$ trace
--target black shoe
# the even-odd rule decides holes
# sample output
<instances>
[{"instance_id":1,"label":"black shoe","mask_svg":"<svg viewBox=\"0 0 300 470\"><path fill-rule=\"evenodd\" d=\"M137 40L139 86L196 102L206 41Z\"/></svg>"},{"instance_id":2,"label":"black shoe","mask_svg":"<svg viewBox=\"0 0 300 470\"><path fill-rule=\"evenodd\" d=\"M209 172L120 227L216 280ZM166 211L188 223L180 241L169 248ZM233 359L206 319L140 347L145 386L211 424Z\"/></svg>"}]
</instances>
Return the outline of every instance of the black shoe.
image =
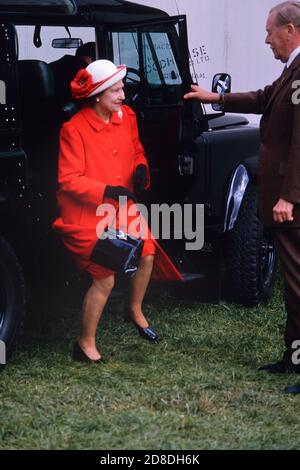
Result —
<instances>
[{"instance_id":1,"label":"black shoe","mask_svg":"<svg viewBox=\"0 0 300 470\"><path fill-rule=\"evenodd\" d=\"M153 328L149 326L145 328L140 327L132 318L129 313L125 310L124 321L126 322L130 322L134 324L134 325L137 329L141 337L151 342L155 342L158 341L158 335L154 329L155 328Z\"/></svg>"},{"instance_id":2,"label":"black shoe","mask_svg":"<svg viewBox=\"0 0 300 470\"><path fill-rule=\"evenodd\" d=\"M102 357L96 360L92 359L88 356L85 353L80 346L78 341L77 340L74 344L72 355L72 359L76 361L87 363L98 364L105 364L105 362L103 358Z\"/></svg>"},{"instance_id":3,"label":"black shoe","mask_svg":"<svg viewBox=\"0 0 300 470\"><path fill-rule=\"evenodd\" d=\"M146 339L151 342L155 342L158 341L158 335L155 330L151 327L149 326L145 328L143 328L139 326L134 322L133 322L139 333L142 338Z\"/></svg>"},{"instance_id":4,"label":"black shoe","mask_svg":"<svg viewBox=\"0 0 300 470\"><path fill-rule=\"evenodd\" d=\"M280 374L291 372L293 371L293 364L282 360L275 363L272 363L264 365L258 368L258 371L265 371L271 373L282 373Z\"/></svg>"},{"instance_id":5,"label":"black shoe","mask_svg":"<svg viewBox=\"0 0 300 470\"><path fill-rule=\"evenodd\" d=\"M292 387L287 387L284 389L284 393L287 394L300 394L300 386L290 386Z\"/></svg>"}]
</instances>

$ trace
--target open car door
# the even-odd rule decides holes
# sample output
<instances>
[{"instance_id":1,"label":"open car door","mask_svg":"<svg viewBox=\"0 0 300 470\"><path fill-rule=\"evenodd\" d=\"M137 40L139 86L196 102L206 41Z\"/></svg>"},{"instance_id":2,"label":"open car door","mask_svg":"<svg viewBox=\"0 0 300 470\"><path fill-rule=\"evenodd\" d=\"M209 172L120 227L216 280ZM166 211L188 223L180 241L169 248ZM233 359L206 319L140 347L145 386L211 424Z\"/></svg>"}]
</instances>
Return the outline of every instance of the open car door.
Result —
<instances>
[{"instance_id":1,"label":"open car door","mask_svg":"<svg viewBox=\"0 0 300 470\"><path fill-rule=\"evenodd\" d=\"M152 189L150 195L151 201L175 202L178 196L178 155L182 139L182 126L184 114L183 94L190 88L191 79L189 65L187 41L186 20L185 16L163 18L145 23L135 23L131 25L115 25L106 26L108 42L108 54L114 63L127 65L128 71L125 81L125 90L127 102L135 111L138 119L141 139L145 147L150 164L152 177Z\"/></svg>"}]
</instances>

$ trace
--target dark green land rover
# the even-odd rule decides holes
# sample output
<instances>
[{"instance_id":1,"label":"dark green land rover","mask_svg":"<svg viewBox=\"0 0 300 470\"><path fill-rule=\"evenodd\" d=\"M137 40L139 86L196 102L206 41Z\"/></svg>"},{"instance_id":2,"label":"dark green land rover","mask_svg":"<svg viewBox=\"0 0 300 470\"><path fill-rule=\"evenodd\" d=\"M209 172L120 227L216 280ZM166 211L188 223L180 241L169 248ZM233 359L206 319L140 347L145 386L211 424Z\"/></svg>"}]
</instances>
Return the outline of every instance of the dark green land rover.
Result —
<instances>
[{"instance_id":1,"label":"dark green land rover","mask_svg":"<svg viewBox=\"0 0 300 470\"><path fill-rule=\"evenodd\" d=\"M125 87L127 102L136 112L142 141L150 163L152 186L143 199L144 204L202 204L205 210L204 229L204 247L200 250L186 250L186 240L175 237L160 242L184 275L185 283L168 286L173 296L200 301L216 302L223 297L245 305L255 305L271 296L277 258L268 231L260 224L257 214L255 181L260 132L241 116L225 116L221 109L208 115L199 103L183 102L183 96L190 88L191 80L185 16L171 17L163 11L121 0L0 0L0 314L0 340L10 354L23 318L25 307L25 291L38 279L45 268L48 273L52 264L59 267L58 277L64 270L63 252L50 227L56 214L55 195L59 128L76 110L75 104L56 95L52 68L49 63L67 54L74 55L74 48L87 41L96 42L96 58L108 58L117 64L124 63L128 66ZM214 80L214 90L230 80L229 76L218 74Z\"/></svg>"}]
</instances>

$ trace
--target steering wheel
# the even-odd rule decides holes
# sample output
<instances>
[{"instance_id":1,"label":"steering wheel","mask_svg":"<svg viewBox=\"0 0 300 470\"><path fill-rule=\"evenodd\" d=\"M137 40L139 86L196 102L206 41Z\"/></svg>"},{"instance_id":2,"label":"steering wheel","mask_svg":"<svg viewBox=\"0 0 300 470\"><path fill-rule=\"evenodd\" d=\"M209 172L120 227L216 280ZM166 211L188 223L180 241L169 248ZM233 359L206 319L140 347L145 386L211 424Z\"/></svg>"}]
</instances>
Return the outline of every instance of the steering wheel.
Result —
<instances>
[{"instance_id":1,"label":"steering wheel","mask_svg":"<svg viewBox=\"0 0 300 470\"><path fill-rule=\"evenodd\" d=\"M134 84L140 84L141 80L141 74L139 70L135 68L129 67L127 67L127 74L125 80L125 82L130 82ZM128 76L128 74L133 74L137 76L138 78L138 79Z\"/></svg>"}]
</instances>

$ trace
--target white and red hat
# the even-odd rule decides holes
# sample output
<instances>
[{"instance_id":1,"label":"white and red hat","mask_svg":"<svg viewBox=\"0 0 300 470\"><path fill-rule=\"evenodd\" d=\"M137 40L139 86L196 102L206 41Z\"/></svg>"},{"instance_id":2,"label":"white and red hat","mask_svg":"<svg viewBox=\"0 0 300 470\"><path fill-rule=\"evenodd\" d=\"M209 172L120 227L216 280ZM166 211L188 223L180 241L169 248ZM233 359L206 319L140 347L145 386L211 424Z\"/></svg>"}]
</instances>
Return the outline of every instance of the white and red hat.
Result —
<instances>
[{"instance_id":1,"label":"white and red hat","mask_svg":"<svg viewBox=\"0 0 300 470\"><path fill-rule=\"evenodd\" d=\"M106 60L96 60L88 65L85 69L80 69L74 78L71 82L71 91L73 99L82 99L91 97L107 89L124 78L127 72L126 65L116 66L113 62Z\"/></svg>"}]
</instances>

